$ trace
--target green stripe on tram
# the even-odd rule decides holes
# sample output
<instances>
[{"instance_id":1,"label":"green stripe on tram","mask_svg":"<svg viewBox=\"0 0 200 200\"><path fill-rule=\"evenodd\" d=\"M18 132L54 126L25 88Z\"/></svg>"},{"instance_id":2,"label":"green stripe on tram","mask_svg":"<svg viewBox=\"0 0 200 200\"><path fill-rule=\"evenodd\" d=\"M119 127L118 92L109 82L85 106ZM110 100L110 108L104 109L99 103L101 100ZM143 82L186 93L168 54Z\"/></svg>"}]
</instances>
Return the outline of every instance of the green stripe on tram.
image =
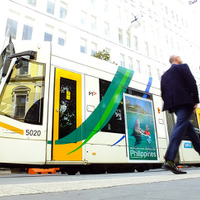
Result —
<instances>
[{"instance_id":1,"label":"green stripe on tram","mask_svg":"<svg viewBox=\"0 0 200 200\"><path fill-rule=\"evenodd\" d=\"M60 139L55 141L55 144L62 144L75 143L79 141L85 140L79 147L68 153L69 154L74 152L78 150L79 149L91 139L96 133L106 125L116 110L120 103L122 98L123 98L123 94L126 90L132 78L134 72L130 70L120 67L119 67L109 87L100 103L94 111L78 128L68 135L63 138Z\"/></svg>"}]
</instances>

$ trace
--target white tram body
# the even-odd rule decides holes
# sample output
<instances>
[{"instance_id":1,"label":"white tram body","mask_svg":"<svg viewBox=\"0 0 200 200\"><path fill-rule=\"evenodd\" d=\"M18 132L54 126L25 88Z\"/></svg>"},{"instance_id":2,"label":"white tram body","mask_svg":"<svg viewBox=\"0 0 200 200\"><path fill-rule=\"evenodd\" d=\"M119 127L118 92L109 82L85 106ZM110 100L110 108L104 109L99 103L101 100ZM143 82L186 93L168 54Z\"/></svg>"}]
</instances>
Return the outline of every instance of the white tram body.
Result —
<instances>
[{"instance_id":1,"label":"white tram body","mask_svg":"<svg viewBox=\"0 0 200 200\"><path fill-rule=\"evenodd\" d=\"M161 164L164 160L165 153L169 139L169 127L174 125L168 120L173 118L162 111L162 100L160 96L160 84L158 80L151 79L147 76L131 72L133 74L127 86L126 95L124 91L122 100L128 99L127 102L118 99L119 107L113 111L115 104L111 105L116 96L112 96L109 103L109 96L102 107L106 111L102 114L98 109L102 99L106 92L107 88L117 75L119 67L108 62L81 54L76 55L72 54L61 47L53 47L50 43L36 44L20 41L20 43L14 42L16 56L12 56L6 70L5 61L7 56L4 56L4 63L1 68L0 101L0 163L5 165L18 164L48 166L71 166L110 165L114 166L139 164L140 167L148 165ZM129 145L136 139L130 134L131 126L128 121L128 108L134 109L135 104L127 107L129 99L133 101L139 101L151 105L152 112L151 115L153 129L154 145L150 144L141 148L134 143L131 151ZM179 163L186 164L198 164L200 161L200 157L193 149L190 141L183 140L179 150ZM18 56L17 53L23 52L28 50L36 52L37 56L33 58L26 54ZM109 116L108 112L114 112L115 117L111 117L113 121L109 122ZM197 117L200 110L198 110L194 120L198 121ZM100 115L100 120L93 124L93 123ZM156 159L152 159L148 155L153 155ZM74 133L77 140L71 137ZM199 128L199 123L196 123L196 128ZM149 137L144 134L143 139ZM114 88L118 82L113 84ZM150 153L154 151L154 155ZM132 156L130 152L134 152ZM140 148L140 151L135 152Z\"/></svg>"}]
</instances>

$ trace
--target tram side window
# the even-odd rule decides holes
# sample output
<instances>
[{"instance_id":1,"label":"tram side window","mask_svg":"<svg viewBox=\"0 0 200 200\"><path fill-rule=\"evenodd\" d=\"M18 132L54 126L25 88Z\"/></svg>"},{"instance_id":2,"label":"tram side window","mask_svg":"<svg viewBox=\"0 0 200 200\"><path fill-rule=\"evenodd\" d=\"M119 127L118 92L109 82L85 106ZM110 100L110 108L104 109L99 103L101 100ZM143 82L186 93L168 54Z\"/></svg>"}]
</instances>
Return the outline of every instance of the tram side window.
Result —
<instances>
[{"instance_id":1,"label":"tram side window","mask_svg":"<svg viewBox=\"0 0 200 200\"><path fill-rule=\"evenodd\" d=\"M135 96L142 97L147 99L151 99L152 101L152 95L147 93L145 93L141 91L135 89L129 88L128 88L126 92L128 94Z\"/></svg>"},{"instance_id":2,"label":"tram side window","mask_svg":"<svg viewBox=\"0 0 200 200\"><path fill-rule=\"evenodd\" d=\"M102 130L102 131L107 132L120 133L124 134L125 132L125 123L124 114L123 99L122 99L117 109L113 115L110 120ZM110 82L105 80L100 79L100 101L101 101L107 90L110 84ZM126 93L130 94L134 96L143 97L144 93L138 90L132 89L133 88L128 88L126 92ZM145 98L150 99L152 99L152 95L148 94L146 94Z\"/></svg>"},{"instance_id":3,"label":"tram side window","mask_svg":"<svg viewBox=\"0 0 200 200\"><path fill-rule=\"evenodd\" d=\"M44 97L45 64L34 62L36 61L27 61L22 64L21 68L18 69L13 66L13 69L5 84L2 92L0 95L0 114L22 122L33 124L38 124L38 125L42 124L43 112L43 95Z\"/></svg>"},{"instance_id":4,"label":"tram side window","mask_svg":"<svg viewBox=\"0 0 200 200\"><path fill-rule=\"evenodd\" d=\"M123 102L123 101L122 99L117 109L113 115L110 120L102 130L102 131L107 132L121 133L125 133L124 115ZM111 82L100 79L100 100L102 99L106 92Z\"/></svg>"}]
</instances>

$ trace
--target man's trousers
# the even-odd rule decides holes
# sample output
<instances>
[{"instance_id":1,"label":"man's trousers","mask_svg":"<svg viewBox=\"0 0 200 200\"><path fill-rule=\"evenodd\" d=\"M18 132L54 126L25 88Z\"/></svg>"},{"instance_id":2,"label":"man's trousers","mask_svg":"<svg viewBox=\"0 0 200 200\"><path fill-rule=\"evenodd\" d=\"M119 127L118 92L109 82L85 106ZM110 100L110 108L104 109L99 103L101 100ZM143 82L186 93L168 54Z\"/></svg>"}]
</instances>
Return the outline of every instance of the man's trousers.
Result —
<instances>
[{"instance_id":1,"label":"man's trousers","mask_svg":"<svg viewBox=\"0 0 200 200\"><path fill-rule=\"evenodd\" d=\"M195 150L200 154L200 141L199 137L195 131L193 126L191 122L190 121L191 116L193 112L193 106L189 105L185 105L180 107L175 111L177 117L177 121L175 126L173 130L170 138L170 142L165 155L165 159L167 160L174 161L179 148L181 142L185 135L186 136L187 135L191 141L193 145Z\"/></svg>"}]
</instances>

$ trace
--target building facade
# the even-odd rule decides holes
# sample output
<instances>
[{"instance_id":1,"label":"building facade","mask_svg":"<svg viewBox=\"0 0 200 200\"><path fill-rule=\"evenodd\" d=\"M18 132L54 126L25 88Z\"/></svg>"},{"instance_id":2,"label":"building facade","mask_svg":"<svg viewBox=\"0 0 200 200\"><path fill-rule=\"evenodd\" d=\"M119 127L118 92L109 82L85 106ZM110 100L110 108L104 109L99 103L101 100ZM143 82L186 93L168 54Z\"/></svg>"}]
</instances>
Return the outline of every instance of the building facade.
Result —
<instances>
[{"instance_id":1,"label":"building facade","mask_svg":"<svg viewBox=\"0 0 200 200\"><path fill-rule=\"evenodd\" d=\"M198 2L189 6L189 1L179 0L100 0L41 0L5 0L0 12L1 22L0 26L1 30L0 35L0 48L4 48L9 37L11 36L13 40L29 40L38 43L45 41L50 41L55 45L59 45L64 51L67 50L78 56L80 53L86 56L90 56L99 51L106 50L110 53L110 61L119 65L158 79L169 66L168 57L173 54L178 54L182 56L183 60L189 64L191 69L197 78L200 76L200 69L198 59L198 55L200 55L200 41L198 32L195 21L199 16L197 8Z\"/></svg>"}]
</instances>

